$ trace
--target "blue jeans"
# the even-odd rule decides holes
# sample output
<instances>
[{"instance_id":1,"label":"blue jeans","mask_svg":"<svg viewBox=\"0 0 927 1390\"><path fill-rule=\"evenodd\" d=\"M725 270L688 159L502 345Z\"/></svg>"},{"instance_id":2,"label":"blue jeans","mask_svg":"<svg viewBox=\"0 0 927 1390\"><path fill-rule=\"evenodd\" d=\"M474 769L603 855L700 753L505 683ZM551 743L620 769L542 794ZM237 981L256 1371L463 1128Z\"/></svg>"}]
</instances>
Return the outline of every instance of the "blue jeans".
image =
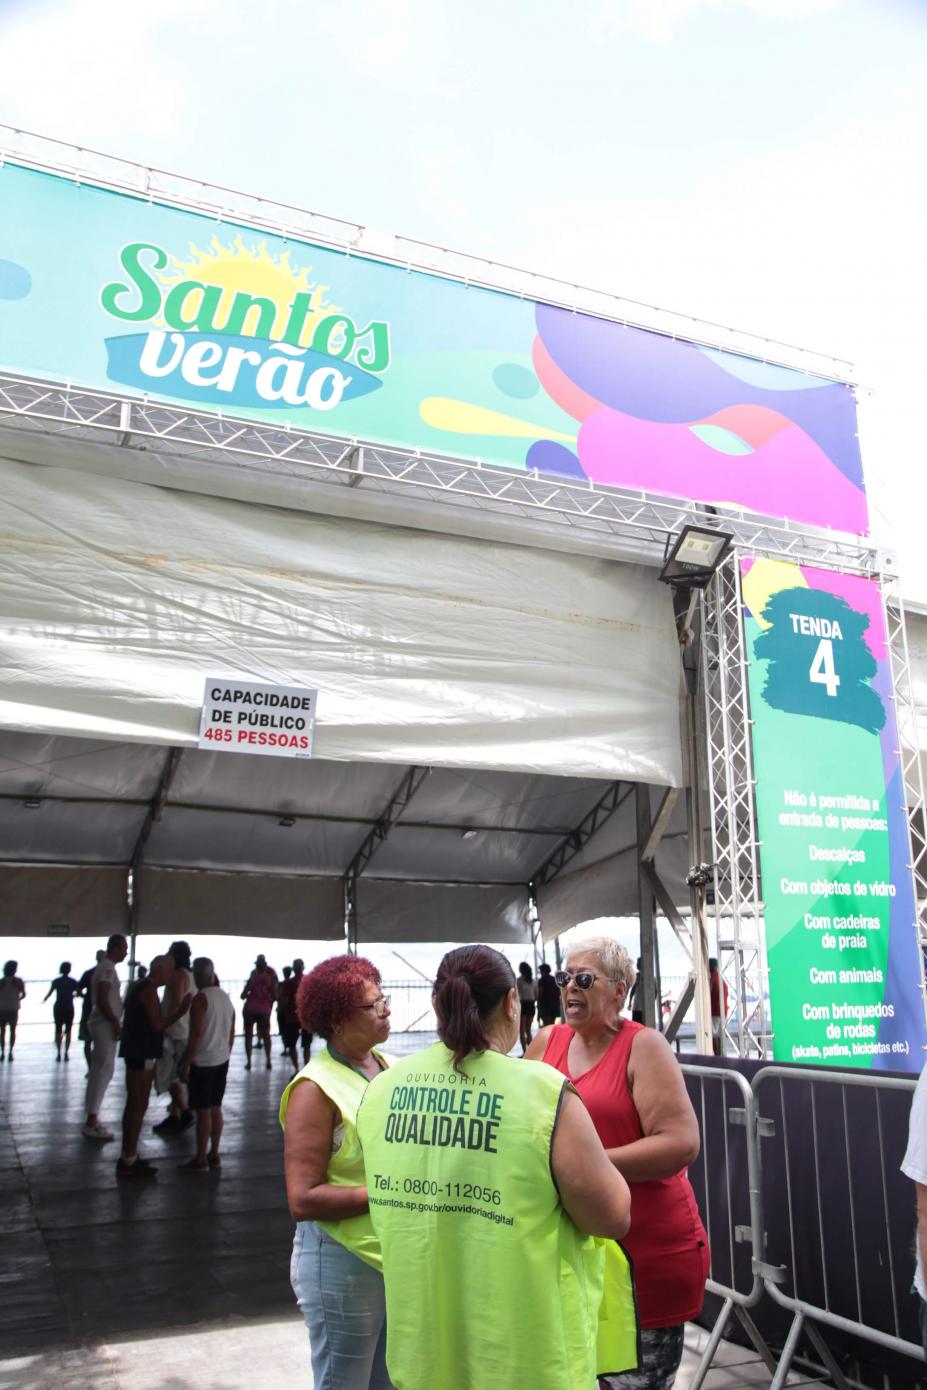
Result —
<instances>
[{"instance_id":1,"label":"blue jeans","mask_svg":"<svg viewBox=\"0 0 927 1390\"><path fill-rule=\"evenodd\" d=\"M340 1244L313 1222L299 1222L296 1227L290 1271L291 1284L308 1329L315 1390L393 1390L385 1364L386 1320L383 1276Z\"/></svg>"}]
</instances>

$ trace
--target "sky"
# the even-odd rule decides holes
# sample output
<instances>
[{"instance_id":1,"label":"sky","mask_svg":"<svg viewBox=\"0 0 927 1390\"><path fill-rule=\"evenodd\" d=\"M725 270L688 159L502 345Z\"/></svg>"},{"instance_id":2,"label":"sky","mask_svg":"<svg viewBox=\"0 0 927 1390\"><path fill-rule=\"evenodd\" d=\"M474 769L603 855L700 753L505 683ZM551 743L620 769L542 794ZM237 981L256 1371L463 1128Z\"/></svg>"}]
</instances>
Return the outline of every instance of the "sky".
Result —
<instances>
[{"instance_id":1,"label":"sky","mask_svg":"<svg viewBox=\"0 0 927 1390\"><path fill-rule=\"evenodd\" d=\"M920 430L927 284L923 266L927 129L927 4L920 0L474 0L340 0L264 0L260 7L237 0L206 8L169 0L148 7L117 0L0 0L0 122L387 230L616 292L626 297L849 360L860 383L861 436L876 537L901 565L907 597L927 606L927 550L918 534L925 503Z\"/></svg>"}]
</instances>

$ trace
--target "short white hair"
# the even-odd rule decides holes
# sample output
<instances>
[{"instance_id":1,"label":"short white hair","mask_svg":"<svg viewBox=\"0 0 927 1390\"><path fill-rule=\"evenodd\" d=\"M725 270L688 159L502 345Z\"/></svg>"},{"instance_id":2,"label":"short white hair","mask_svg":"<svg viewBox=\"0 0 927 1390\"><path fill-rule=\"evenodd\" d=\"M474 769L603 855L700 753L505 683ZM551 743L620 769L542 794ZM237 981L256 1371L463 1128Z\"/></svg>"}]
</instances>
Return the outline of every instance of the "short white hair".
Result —
<instances>
[{"instance_id":1,"label":"short white hair","mask_svg":"<svg viewBox=\"0 0 927 1390\"><path fill-rule=\"evenodd\" d=\"M627 994L633 988L636 978L636 971L626 950L615 938L599 935L595 935L570 941L566 951L565 962L575 955L582 953L592 954L600 965L604 975L613 980L625 983ZM580 926L592 926L596 923L584 923Z\"/></svg>"}]
</instances>

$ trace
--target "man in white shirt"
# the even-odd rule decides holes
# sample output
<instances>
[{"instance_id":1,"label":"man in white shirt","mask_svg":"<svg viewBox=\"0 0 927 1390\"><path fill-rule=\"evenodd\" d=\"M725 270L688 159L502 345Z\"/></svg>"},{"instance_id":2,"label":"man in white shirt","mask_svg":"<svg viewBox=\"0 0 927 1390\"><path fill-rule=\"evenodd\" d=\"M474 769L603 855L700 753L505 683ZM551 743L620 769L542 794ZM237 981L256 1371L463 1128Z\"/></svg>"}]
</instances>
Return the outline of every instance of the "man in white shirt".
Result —
<instances>
[{"instance_id":1,"label":"man in white shirt","mask_svg":"<svg viewBox=\"0 0 927 1390\"><path fill-rule=\"evenodd\" d=\"M198 990L191 1007L189 1040L180 1075L182 1081L189 1084L189 1104L196 1116L196 1153L193 1159L181 1166L181 1171L202 1173L221 1166L219 1148L223 1126L222 1107L230 1057L235 1035L235 1007L229 995L218 986L212 960L202 957L193 961L193 977Z\"/></svg>"},{"instance_id":2,"label":"man in white shirt","mask_svg":"<svg viewBox=\"0 0 927 1390\"><path fill-rule=\"evenodd\" d=\"M99 1111L114 1070L117 1045L121 1033L122 1002L116 965L125 959L128 948L126 936L114 933L108 940L105 954L94 969L90 984L91 1006L88 1023L92 1049L86 1096L86 1120L82 1132L86 1137L101 1141L110 1141L115 1135L99 1122Z\"/></svg>"},{"instance_id":3,"label":"man in white shirt","mask_svg":"<svg viewBox=\"0 0 927 1390\"><path fill-rule=\"evenodd\" d=\"M920 1324L925 1353L927 1357L927 1283L924 1278L927 1267L927 1065L921 1073L914 1093L910 1115L908 1144L900 1170L915 1182L917 1223L915 1288L920 1298Z\"/></svg>"}]
</instances>

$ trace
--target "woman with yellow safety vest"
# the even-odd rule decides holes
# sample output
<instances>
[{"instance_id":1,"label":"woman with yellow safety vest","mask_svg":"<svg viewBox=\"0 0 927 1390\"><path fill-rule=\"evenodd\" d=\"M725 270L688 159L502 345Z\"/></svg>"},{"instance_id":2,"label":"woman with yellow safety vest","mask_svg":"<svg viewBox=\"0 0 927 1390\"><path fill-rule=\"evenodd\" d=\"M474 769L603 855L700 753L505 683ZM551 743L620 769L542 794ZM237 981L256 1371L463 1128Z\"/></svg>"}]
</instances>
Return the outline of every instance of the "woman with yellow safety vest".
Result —
<instances>
[{"instance_id":1,"label":"woman with yellow safety vest","mask_svg":"<svg viewBox=\"0 0 927 1390\"><path fill-rule=\"evenodd\" d=\"M620 1371L637 1365L637 1328L628 1265L617 1243L629 1226L630 1203L627 1185L607 1159L585 1109L571 1085L550 1068L507 1056L519 1037L520 1007L513 970L501 953L480 944L449 951L439 967L433 995L440 1042L398 1062L368 1086L356 1120L367 1173L370 1216L382 1249L387 1311L387 1365L396 1390L485 1390L494 1384L509 1390L594 1390L597 1369ZM626 1274L626 1298L602 1308L606 1240Z\"/></svg>"},{"instance_id":2,"label":"woman with yellow safety vest","mask_svg":"<svg viewBox=\"0 0 927 1390\"><path fill-rule=\"evenodd\" d=\"M367 959L345 954L323 962L301 979L296 1006L302 1028L325 1039L328 1045L295 1076L281 1097L280 1120L285 1132L285 1169L289 1207L297 1223L291 1265L291 1282L308 1328L314 1384L323 1390L392 1390L385 1362L385 1300L379 1247L370 1220L364 1167L356 1130L357 1111L369 1083L389 1066L389 1059L377 1048L390 1034L389 996L382 995L379 972Z\"/></svg>"}]
</instances>

